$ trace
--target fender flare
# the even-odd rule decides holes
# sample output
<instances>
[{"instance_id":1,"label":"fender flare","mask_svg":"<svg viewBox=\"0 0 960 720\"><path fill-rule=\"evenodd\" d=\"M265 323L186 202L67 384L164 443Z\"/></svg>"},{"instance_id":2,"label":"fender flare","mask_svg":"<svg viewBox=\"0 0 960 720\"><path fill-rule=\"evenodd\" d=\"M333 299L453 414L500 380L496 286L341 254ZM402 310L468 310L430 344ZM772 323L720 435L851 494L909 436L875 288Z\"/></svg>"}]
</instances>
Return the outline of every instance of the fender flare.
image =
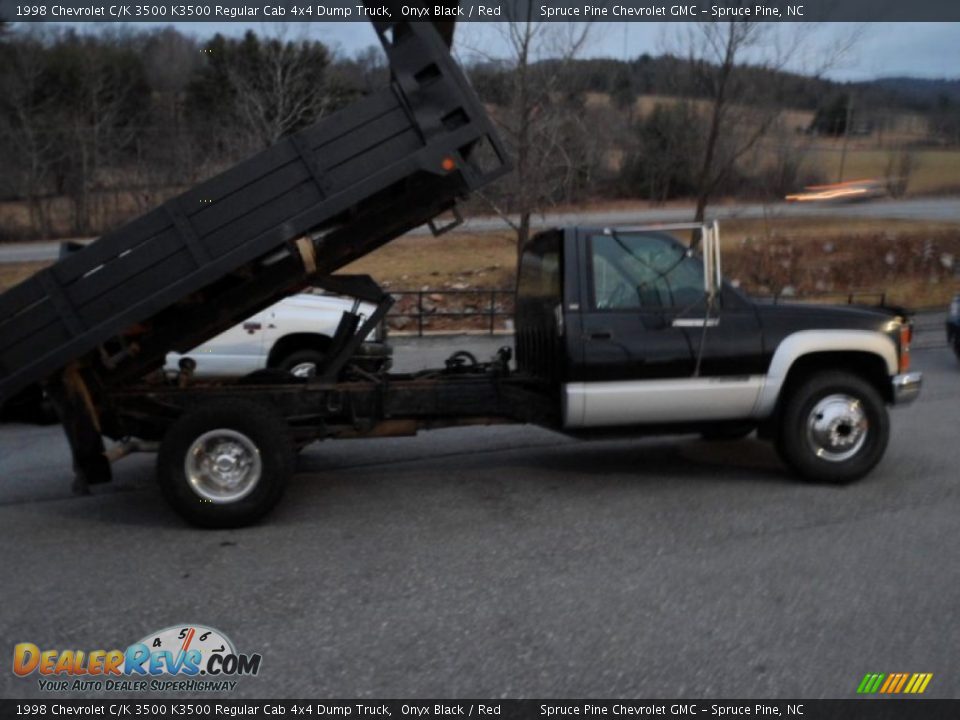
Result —
<instances>
[{"instance_id":1,"label":"fender flare","mask_svg":"<svg viewBox=\"0 0 960 720\"><path fill-rule=\"evenodd\" d=\"M888 375L892 377L898 373L898 352L894 341L884 333L878 331L833 329L800 331L789 335L781 341L773 355L767 374L753 413L754 418L767 418L773 411L789 372L797 360L808 355L825 352L858 352L876 355L884 361Z\"/></svg>"}]
</instances>

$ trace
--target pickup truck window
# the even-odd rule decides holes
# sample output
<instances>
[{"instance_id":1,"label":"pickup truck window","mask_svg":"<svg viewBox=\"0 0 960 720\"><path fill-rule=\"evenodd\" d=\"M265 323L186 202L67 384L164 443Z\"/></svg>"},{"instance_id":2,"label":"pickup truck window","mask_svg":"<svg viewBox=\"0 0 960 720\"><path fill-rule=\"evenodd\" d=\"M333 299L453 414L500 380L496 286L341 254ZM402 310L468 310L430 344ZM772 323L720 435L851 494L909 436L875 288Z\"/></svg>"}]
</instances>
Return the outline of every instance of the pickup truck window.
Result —
<instances>
[{"instance_id":1,"label":"pickup truck window","mask_svg":"<svg viewBox=\"0 0 960 720\"><path fill-rule=\"evenodd\" d=\"M520 274L519 291L520 295L527 298L550 299L559 299L561 295L560 253L556 243L550 243L540 242L535 244L524 253L520 266Z\"/></svg>"},{"instance_id":2,"label":"pickup truck window","mask_svg":"<svg viewBox=\"0 0 960 720\"><path fill-rule=\"evenodd\" d=\"M596 235L590 238L589 253L591 265L591 300L593 308L597 310L647 309L683 308L694 305L704 298L704 280L702 263L685 248L667 236L647 233Z\"/></svg>"}]
</instances>

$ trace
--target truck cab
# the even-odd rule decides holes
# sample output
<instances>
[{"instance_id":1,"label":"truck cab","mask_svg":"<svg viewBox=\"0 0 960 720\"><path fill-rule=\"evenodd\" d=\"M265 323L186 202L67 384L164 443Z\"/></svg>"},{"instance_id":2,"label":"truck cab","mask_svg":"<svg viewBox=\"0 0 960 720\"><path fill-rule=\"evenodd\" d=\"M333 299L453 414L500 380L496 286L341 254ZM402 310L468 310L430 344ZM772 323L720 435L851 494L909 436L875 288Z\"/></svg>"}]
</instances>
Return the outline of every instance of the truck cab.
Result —
<instances>
[{"instance_id":1,"label":"truck cab","mask_svg":"<svg viewBox=\"0 0 960 720\"><path fill-rule=\"evenodd\" d=\"M886 308L836 307L817 305L775 305L756 302L722 279L718 225L675 225L633 228L565 228L539 233L523 247L518 277L517 321L517 369L549 382L561 406L562 430L571 434L694 431L717 435L732 431L741 435L756 428L774 441L787 463L808 477L840 482L861 476L880 460L888 438L886 405L909 402L919 392L921 374L909 372L910 323L900 312Z\"/></svg>"}]
</instances>

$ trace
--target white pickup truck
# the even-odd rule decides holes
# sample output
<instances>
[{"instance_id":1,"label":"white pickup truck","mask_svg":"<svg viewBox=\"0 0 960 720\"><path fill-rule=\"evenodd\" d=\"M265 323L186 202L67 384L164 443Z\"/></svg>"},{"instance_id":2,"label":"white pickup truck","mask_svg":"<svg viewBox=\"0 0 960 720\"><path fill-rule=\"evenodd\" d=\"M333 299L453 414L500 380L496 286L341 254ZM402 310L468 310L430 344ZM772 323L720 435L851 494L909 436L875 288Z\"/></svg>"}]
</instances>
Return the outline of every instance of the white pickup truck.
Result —
<instances>
[{"instance_id":1,"label":"white pickup truck","mask_svg":"<svg viewBox=\"0 0 960 720\"><path fill-rule=\"evenodd\" d=\"M367 317L375 310L373 305L352 298L306 292L288 297L187 353L169 353L165 361L165 370L178 373L180 358L189 357L197 363L195 375L205 377L237 377L268 368L286 370L298 377L311 378L329 346L344 312L356 311ZM56 422L56 414L39 384L33 384L0 406L0 421L17 421L44 424ZM368 355L373 342L383 350L369 358L375 369L386 362L385 330L380 324L367 340L364 349Z\"/></svg>"},{"instance_id":2,"label":"white pickup truck","mask_svg":"<svg viewBox=\"0 0 960 720\"><path fill-rule=\"evenodd\" d=\"M197 364L195 375L204 377L241 376L266 368L285 370L299 377L310 377L325 354L344 312L358 312L367 317L374 311L373 306L354 299L337 296L302 293L284 299L185 354L171 353L166 356L165 370L177 372L181 358L190 356ZM380 342L383 338L383 329L379 326L368 340Z\"/></svg>"}]
</instances>

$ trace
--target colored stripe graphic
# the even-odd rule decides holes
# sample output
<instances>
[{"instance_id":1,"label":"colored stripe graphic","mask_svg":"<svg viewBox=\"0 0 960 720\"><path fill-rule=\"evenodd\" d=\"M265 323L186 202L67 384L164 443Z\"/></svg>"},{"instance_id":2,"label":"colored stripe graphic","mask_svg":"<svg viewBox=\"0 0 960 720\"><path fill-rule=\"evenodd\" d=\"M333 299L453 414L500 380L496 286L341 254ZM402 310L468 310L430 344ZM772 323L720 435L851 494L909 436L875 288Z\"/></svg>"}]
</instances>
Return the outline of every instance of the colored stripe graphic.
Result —
<instances>
[{"instance_id":1,"label":"colored stripe graphic","mask_svg":"<svg viewBox=\"0 0 960 720\"><path fill-rule=\"evenodd\" d=\"M908 694L919 694L924 693L933 676L933 673L866 673L857 688L857 694L897 694L901 693Z\"/></svg>"},{"instance_id":2,"label":"colored stripe graphic","mask_svg":"<svg viewBox=\"0 0 960 720\"><path fill-rule=\"evenodd\" d=\"M857 689L857 693L864 694L871 694L876 692L885 677L885 674L867 673L864 677Z\"/></svg>"}]
</instances>

